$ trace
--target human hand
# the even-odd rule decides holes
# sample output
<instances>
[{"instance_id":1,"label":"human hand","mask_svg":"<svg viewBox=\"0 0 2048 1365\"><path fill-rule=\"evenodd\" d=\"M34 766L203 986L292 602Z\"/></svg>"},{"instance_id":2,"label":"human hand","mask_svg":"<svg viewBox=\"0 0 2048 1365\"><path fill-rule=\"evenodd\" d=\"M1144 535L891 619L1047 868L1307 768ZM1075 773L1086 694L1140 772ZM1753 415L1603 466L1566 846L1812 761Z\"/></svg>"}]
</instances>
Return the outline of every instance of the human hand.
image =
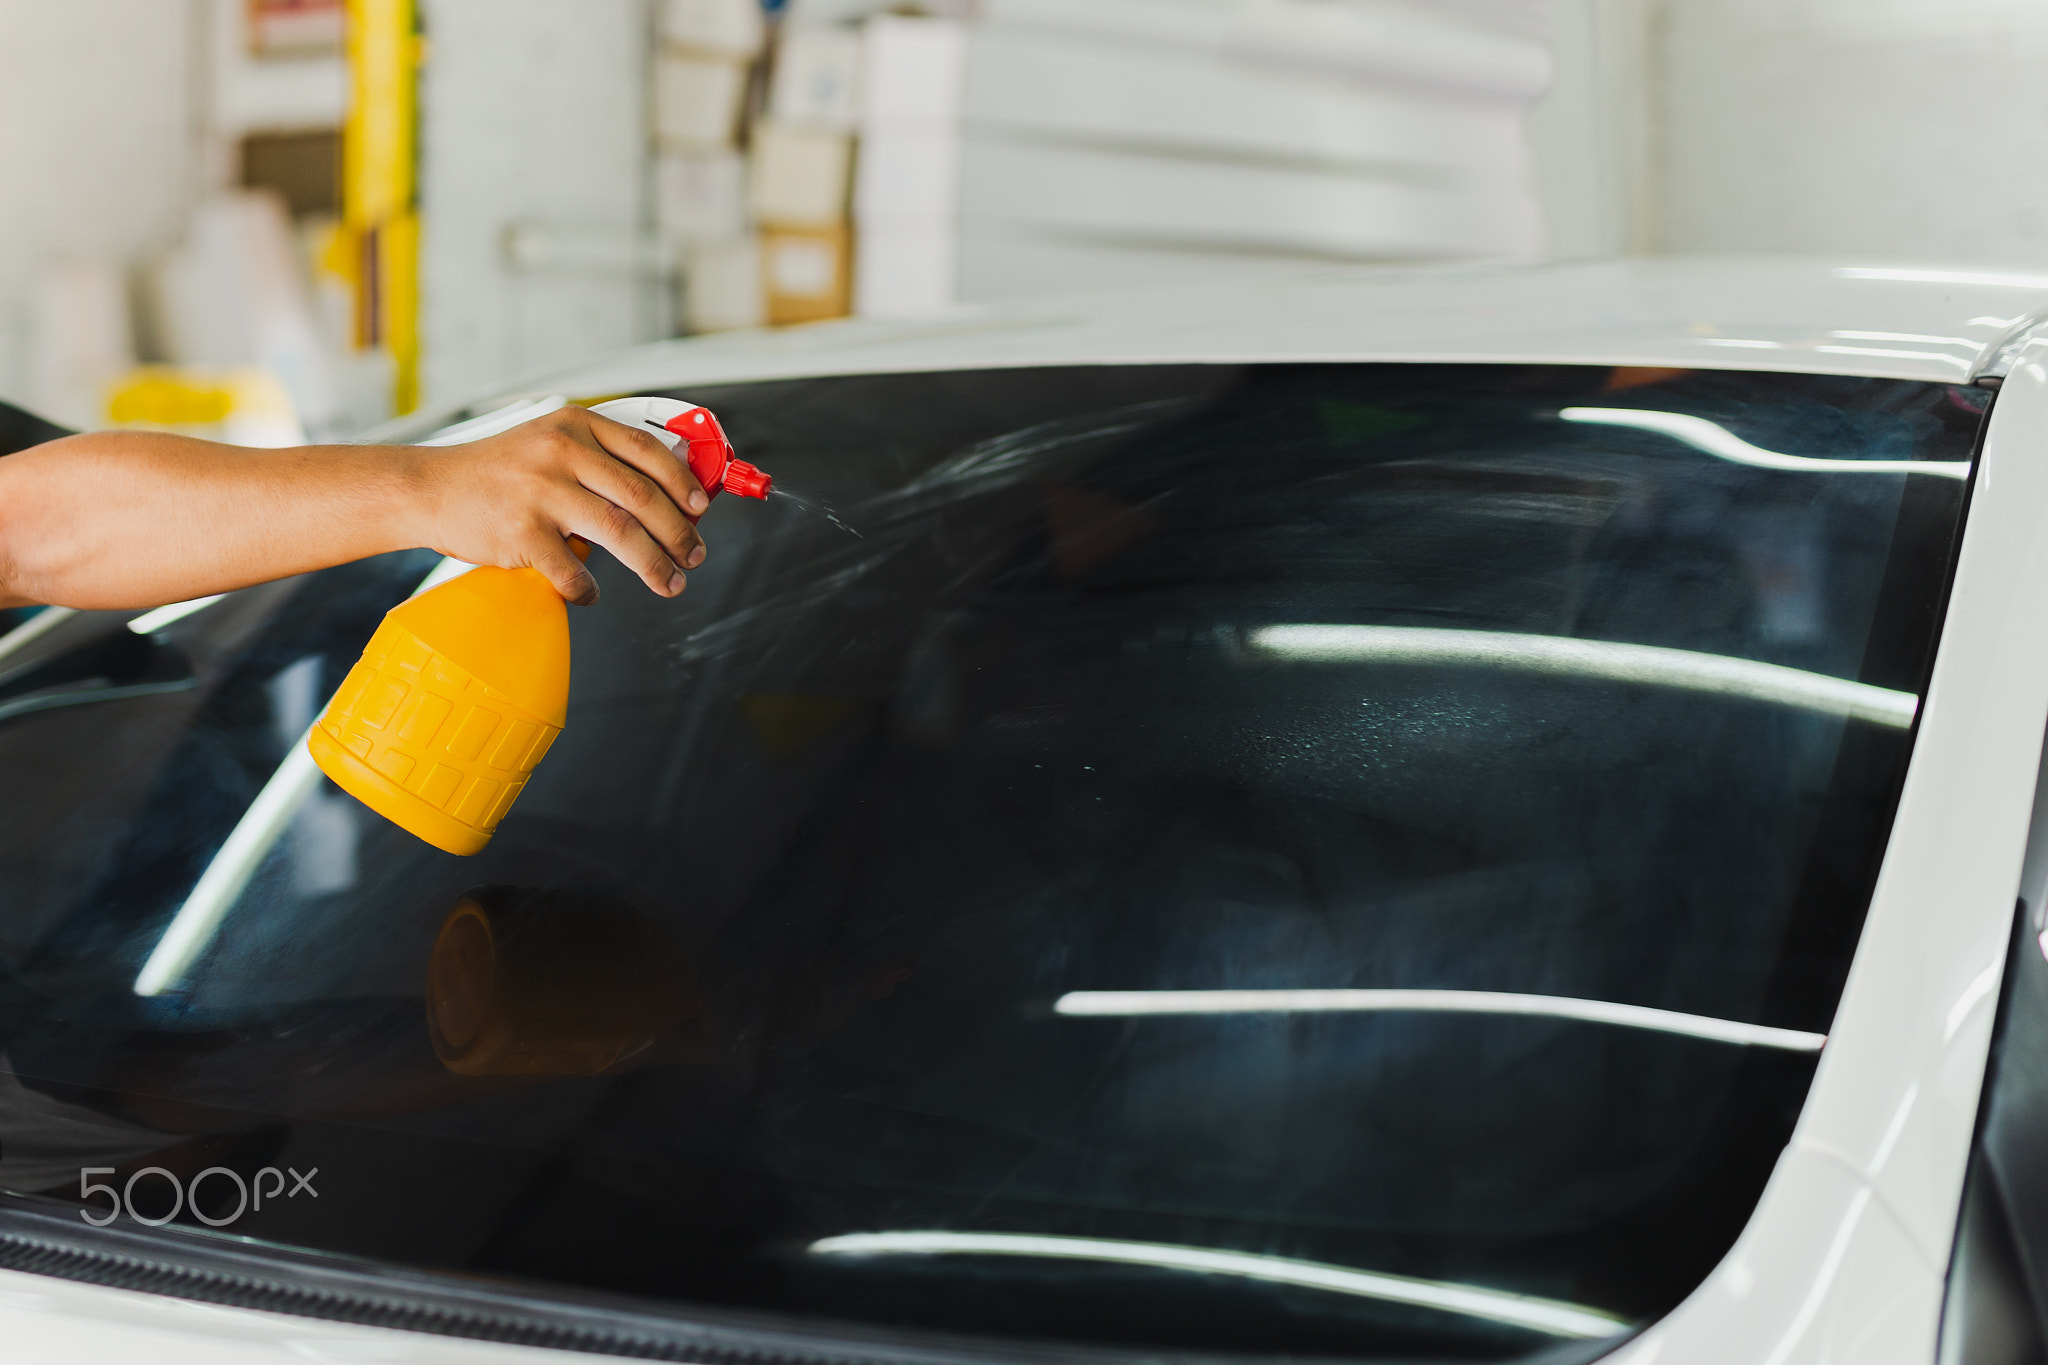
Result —
<instances>
[{"instance_id":1,"label":"human hand","mask_svg":"<svg viewBox=\"0 0 2048 1365\"><path fill-rule=\"evenodd\" d=\"M599 596L596 581L566 541L572 535L606 549L658 594L670 598L684 590L684 569L698 567L707 552L691 518L702 514L710 501L685 462L652 434L570 405L494 436L458 446L416 449L422 543L464 562L538 569L572 604L589 605Z\"/></svg>"}]
</instances>

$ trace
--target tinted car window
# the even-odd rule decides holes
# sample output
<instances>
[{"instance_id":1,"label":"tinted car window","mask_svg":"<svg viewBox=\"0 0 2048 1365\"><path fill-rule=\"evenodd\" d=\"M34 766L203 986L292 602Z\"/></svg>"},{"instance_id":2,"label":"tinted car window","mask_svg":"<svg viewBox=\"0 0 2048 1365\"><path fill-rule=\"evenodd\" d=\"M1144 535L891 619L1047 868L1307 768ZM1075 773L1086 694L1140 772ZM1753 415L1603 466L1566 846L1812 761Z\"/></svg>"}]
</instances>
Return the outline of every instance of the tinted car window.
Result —
<instances>
[{"instance_id":1,"label":"tinted car window","mask_svg":"<svg viewBox=\"0 0 2048 1365\"><path fill-rule=\"evenodd\" d=\"M455 859L389 826L310 773L297 742L376 624L434 565L426 553L391 556L242 593L137 634L121 616L81 615L1 660L0 1184L76 1200L88 1166L139 1216L386 1260L899 1330L1263 1355L1502 1358L1619 1333L1674 1306L1733 1242L1790 1132L1835 1008L1892 817L1935 636L1985 394L1906 381L1594 368L1321 365L1116 367L813 379L694 391L783 491L764 505L720 500L704 525L712 556L674 603L602 563L603 601L577 613L570 724L485 852ZM315 1168L317 1195L271 1188Z\"/></svg>"},{"instance_id":2,"label":"tinted car window","mask_svg":"<svg viewBox=\"0 0 2048 1365\"><path fill-rule=\"evenodd\" d=\"M10 454L37 444L73 434L69 429L54 424L10 404L0 401L0 455Z\"/></svg>"},{"instance_id":3,"label":"tinted car window","mask_svg":"<svg viewBox=\"0 0 2048 1365\"><path fill-rule=\"evenodd\" d=\"M7 455L43 442L73 434L68 430L4 402L0 402L0 455ZM0 608L0 633L22 623L36 614L36 608Z\"/></svg>"}]
</instances>

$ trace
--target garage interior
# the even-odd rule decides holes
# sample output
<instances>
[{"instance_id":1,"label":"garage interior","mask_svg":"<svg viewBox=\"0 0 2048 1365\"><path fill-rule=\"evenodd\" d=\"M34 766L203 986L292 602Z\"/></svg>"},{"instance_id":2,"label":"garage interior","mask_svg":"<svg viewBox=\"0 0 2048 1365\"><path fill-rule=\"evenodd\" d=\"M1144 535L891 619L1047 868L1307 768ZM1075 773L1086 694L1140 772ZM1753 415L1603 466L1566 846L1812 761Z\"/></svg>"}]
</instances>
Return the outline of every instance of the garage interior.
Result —
<instances>
[{"instance_id":1,"label":"garage interior","mask_svg":"<svg viewBox=\"0 0 2048 1365\"><path fill-rule=\"evenodd\" d=\"M1383 264L1695 253L1828 254L2027 266L2048 250L2048 216L2021 165L2048 139L2031 78L2048 48L2048 16L2019 0L1875 5L1854 0L1177 0L198 0L0 0L0 176L0 396L75 427L145 424L264 445L355 433L580 359L662 337L838 318L935 316L993 301L1131 284L1188 282L1324 262Z\"/></svg>"}]
</instances>

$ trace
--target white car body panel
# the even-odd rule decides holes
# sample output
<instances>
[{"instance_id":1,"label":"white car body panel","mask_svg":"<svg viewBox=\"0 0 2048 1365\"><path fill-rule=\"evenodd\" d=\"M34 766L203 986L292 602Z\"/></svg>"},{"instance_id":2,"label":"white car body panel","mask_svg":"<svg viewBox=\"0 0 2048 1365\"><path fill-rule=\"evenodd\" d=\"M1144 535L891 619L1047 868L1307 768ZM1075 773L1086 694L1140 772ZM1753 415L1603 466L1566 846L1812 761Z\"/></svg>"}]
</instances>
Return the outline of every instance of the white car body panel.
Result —
<instances>
[{"instance_id":1,"label":"white car body panel","mask_svg":"<svg viewBox=\"0 0 2048 1365\"><path fill-rule=\"evenodd\" d=\"M2048 632L2025 627L2048 616L2048 345L2036 342L2023 351L1995 406L1934 673L1891 841L1840 1008L1793 1140L1742 1238L1714 1274L1681 1307L1613 1358L1619 1362L1715 1362L1930 1361L2026 844L2048 705ZM1888 1326L1846 1353L1849 1335L1881 1320Z\"/></svg>"},{"instance_id":2,"label":"white car body panel","mask_svg":"<svg viewBox=\"0 0 2048 1365\"><path fill-rule=\"evenodd\" d=\"M1640 261L1530 267L1470 267L1392 272L1335 267L1221 279L1211 284L959 310L919 322L848 321L657 343L538 378L507 393L615 396L700 384L812 375L1089 363L1332 360L1585 363L1830 373L1966 382L2005 336L2048 310L2048 276L1786 261Z\"/></svg>"},{"instance_id":3,"label":"white car body panel","mask_svg":"<svg viewBox=\"0 0 2048 1365\"><path fill-rule=\"evenodd\" d=\"M1769 261L1656 262L1404 272L1314 270L1290 277L970 313L924 324L847 323L656 344L508 390L470 409L479 413L521 395L557 392L588 398L806 375L1098 363L1324 360L1576 363L1822 372L1960 383L1985 372L2003 345L2008 363L1979 472L1939 651L1892 837L1837 1017L1793 1138L1737 1246L1683 1305L1608 1357L1619 1365L1813 1365L1841 1361L1930 1365L2029 828L2048 712L2048 347L2048 341L2013 342L2048 307L2048 276ZM0 1338L17 1360L385 1360L434 1364L578 1356L203 1306L0 1271ZM389 429L416 438L429 428L424 417Z\"/></svg>"}]
</instances>

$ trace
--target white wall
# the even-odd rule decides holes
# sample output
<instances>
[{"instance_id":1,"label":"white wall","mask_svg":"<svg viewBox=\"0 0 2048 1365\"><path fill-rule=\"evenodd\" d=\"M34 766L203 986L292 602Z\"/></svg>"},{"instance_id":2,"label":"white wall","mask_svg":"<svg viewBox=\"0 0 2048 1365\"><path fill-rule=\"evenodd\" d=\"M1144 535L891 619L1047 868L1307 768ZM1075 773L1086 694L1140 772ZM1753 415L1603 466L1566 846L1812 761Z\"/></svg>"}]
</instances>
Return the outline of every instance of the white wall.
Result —
<instances>
[{"instance_id":1,"label":"white wall","mask_svg":"<svg viewBox=\"0 0 2048 1365\"><path fill-rule=\"evenodd\" d=\"M525 373L655 337L665 320L655 316L660 296L636 258L646 216L646 77L650 23L645 0L423 0L431 56L423 75L421 141L423 402L427 406L464 399ZM515 270L507 260L506 233L523 225L533 230L522 239L541 244L530 267Z\"/></svg>"},{"instance_id":2,"label":"white wall","mask_svg":"<svg viewBox=\"0 0 2048 1365\"><path fill-rule=\"evenodd\" d=\"M1656 135L1653 37L1660 33L1658 0L1549 0L1545 37L1555 65L1551 86L1530 112L1529 129L1550 256L1569 259L1617 255L1653 249Z\"/></svg>"},{"instance_id":3,"label":"white wall","mask_svg":"<svg viewBox=\"0 0 2048 1365\"><path fill-rule=\"evenodd\" d=\"M132 263L171 244L181 229L196 183L189 93L192 65L190 0L0 0L0 398L25 402L30 382L30 297L36 280L60 257L97 257Z\"/></svg>"},{"instance_id":4,"label":"white wall","mask_svg":"<svg viewBox=\"0 0 2048 1365\"><path fill-rule=\"evenodd\" d=\"M2048 5L2040 0L1662 0L1651 78L1659 92L1658 183L1652 236L1658 249L1675 252L1781 252L2039 265L2048 261L2048 101Z\"/></svg>"}]
</instances>

